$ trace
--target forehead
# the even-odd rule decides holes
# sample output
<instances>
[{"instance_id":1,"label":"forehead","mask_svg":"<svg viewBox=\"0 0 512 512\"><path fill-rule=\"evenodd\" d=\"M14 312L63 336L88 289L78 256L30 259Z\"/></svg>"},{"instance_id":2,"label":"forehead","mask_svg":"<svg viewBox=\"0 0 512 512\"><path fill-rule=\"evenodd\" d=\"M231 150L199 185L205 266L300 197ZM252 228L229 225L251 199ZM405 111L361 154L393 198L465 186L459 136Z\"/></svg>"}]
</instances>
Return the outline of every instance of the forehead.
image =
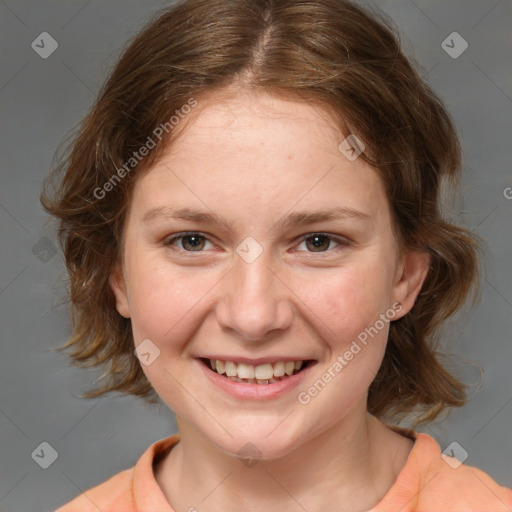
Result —
<instances>
[{"instance_id":1,"label":"forehead","mask_svg":"<svg viewBox=\"0 0 512 512\"><path fill-rule=\"evenodd\" d=\"M183 119L177 139L171 142L162 158L137 181L133 197L134 205L139 211L171 205L188 206L192 203L217 211L224 210L236 216L243 212L260 215L263 210L278 216L300 203L301 209L313 203L327 207L364 208L376 214L383 206L384 190L376 172L361 157L351 162L338 148L345 137L327 111L314 104L260 93L238 91L231 94L214 95L200 101L190 116Z\"/></svg>"},{"instance_id":2,"label":"forehead","mask_svg":"<svg viewBox=\"0 0 512 512\"><path fill-rule=\"evenodd\" d=\"M337 146L343 137L333 118L326 109L305 100L299 101L265 92L240 89L228 89L205 97L199 101L199 106L189 117L184 119L178 139L169 145L167 155L190 150L190 145L198 144L216 147L211 156L223 155L231 151L250 150L254 154L258 149L260 153L271 152L280 154L284 151L290 156L301 151L304 157L304 150L321 148L329 151L334 155L339 156ZM190 156L201 154L196 146ZM307 134L307 146L303 145ZM271 139L269 130L274 135Z\"/></svg>"}]
</instances>

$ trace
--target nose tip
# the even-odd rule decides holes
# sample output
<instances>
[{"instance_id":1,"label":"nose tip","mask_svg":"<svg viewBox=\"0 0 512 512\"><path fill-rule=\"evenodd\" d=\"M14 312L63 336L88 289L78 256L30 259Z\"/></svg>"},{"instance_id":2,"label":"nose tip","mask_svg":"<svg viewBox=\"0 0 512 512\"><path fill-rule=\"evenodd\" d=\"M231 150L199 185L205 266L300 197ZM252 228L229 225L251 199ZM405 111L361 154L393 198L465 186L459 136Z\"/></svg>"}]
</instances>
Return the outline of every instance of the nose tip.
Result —
<instances>
[{"instance_id":1,"label":"nose tip","mask_svg":"<svg viewBox=\"0 0 512 512\"><path fill-rule=\"evenodd\" d=\"M259 258L251 263L247 263L240 258L224 284L217 310L217 321L225 329L234 331L243 339L249 342L256 342L265 340L278 331L283 331L290 325L293 317L292 305L289 300L287 289L275 275L264 258Z\"/></svg>"},{"instance_id":2,"label":"nose tip","mask_svg":"<svg viewBox=\"0 0 512 512\"><path fill-rule=\"evenodd\" d=\"M290 324L284 307L274 306L271 308L267 308L259 306L244 305L240 302L235 308L231 307L224 319L220 321L222 326L236 332L242 339L248 342L262 342L282 331Z\"/></svg>"}]
</instances>

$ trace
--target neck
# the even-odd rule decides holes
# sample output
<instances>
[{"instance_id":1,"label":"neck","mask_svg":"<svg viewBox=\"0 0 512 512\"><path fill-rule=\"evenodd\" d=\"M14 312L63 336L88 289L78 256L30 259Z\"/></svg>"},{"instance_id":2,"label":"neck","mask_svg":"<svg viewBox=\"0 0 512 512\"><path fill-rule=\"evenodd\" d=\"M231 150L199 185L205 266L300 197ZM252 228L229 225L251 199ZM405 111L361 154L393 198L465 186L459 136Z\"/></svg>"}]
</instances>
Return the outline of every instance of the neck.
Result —
<instances>
[{"instance_id":1,"label":"neck","mask_svg":"<svg viewBox=\"0 0 512 512\"><path fill-rule=\"evenodd\" d=\"M267 509L286 511L307 510L365 511L376 505L392 485L404 465L412 443L388 429L373 417L363 412L345 419L316 437L306 440L292 452L277 460L258 460L245 464L239 459L222 451L196 430L179 420L180 442L163 462L157 473L157 480L171 505L177 510L198 510L212 512L249 511ZM397 457L397 451L403 455Z\"/></svg>"}]
</instances>

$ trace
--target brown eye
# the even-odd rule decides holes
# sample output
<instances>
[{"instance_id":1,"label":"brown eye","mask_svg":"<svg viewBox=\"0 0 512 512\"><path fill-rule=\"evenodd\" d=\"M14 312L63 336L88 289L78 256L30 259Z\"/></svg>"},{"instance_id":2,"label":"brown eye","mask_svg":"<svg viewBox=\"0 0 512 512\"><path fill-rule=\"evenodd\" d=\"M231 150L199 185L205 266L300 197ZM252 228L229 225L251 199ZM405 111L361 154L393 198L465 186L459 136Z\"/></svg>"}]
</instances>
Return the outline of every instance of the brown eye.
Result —
<instances>
[{"instance_id":1,"label":"brown eye","mask_svg":"<svg viewBox=\"0 0 512 512\"><path fill-rule=\"evenodd\" d=\"M205 242L204 237L198 235L188 235L183 237L182 243L182 247L186 250L190 250L194 251L203 249Z\"/></svg>"},{"instance_id":2,"label":"brown eye","mask_svg":"<svg viewBox=\"0 0 512 512\"><path fill-rule=\"evenodd\" d=\"M314 235L307 238L306 241L306 245L314 252L322 252L328 249L331 242L329 238L323 235Z\"/></svg>"},{"instance_id":3,"label":"brown eye","mask_svg":"<svg viewBox=\"0 0 512 512\"><path fill-rule=\"evenodd\" d=\"M338 237L332 235L320 233L315 233L302 237L300 245L305 244L307 252L329 252L329 250L335 250L345 246L350 245L348 241ZM336 244L333 248L331 247L333 243Z\"/></svg>"},{"instance_id":4,"label":"brown eye","mask_svg":"<svg viewBox=\"0 0 512 512\"><path fill-rule=\"evenodd\" d=\"M178 249L181 249L187 252L201 252L205 247L207 240L205 236L198 233L183 233L172 237L166 240L164 244L166 246L174 246L177 241L181 240Z\"/></svg>"}]
</instances>

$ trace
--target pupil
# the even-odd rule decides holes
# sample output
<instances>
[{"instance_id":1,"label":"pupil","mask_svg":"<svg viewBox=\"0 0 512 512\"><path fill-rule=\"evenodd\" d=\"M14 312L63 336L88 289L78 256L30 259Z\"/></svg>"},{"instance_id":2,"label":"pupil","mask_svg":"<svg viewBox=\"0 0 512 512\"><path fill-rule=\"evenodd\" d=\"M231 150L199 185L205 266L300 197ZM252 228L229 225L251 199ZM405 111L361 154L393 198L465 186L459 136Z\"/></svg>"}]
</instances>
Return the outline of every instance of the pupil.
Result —
<instances>
[{"instance_id":1,"label":"pupil","mask_svg":"<svg viewBox=\"0 0 512 512\"><path fill-rule=\"evenodd\" d=\"M190 235L185 238L184 239L185 243L194 248L196 248L200 246L201 244L201 237L196 235ZM190 243L191 239L193 241Z\"/></svg>"},{"instance_id":2,"label":"pupil","mask_svg":"<svg viewBox=\"0 0 512 512\"><path fill-rule=\"evenodd\" d=\"M325 246L325 242L327 239L325 236L321 235L316 235L310 238L311 241L312 239L312 243L315 248L322 248L322 244L323 245Z\"/></svg>"}]
</instances>

